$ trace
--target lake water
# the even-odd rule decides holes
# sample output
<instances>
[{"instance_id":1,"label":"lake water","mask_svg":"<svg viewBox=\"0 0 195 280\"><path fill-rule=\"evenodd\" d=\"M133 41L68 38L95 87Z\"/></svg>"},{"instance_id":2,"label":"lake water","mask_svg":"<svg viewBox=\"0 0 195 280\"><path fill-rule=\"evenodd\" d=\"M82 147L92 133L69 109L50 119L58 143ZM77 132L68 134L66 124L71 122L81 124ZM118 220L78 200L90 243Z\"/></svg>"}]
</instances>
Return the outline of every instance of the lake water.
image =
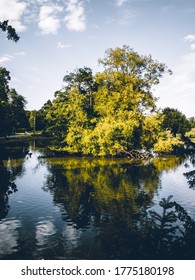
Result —
<instances>
[{"instance_id":1,"label":"lake water","mask_svg":"<svg viewBox=\"0 0 195 280\"><path fill-rule=\"evenodd\" d=\"M193 154L182 158L172 156L157 158L141 162L128 159L105 159L85 157L56 157L47 150L47 143L40 140L0 147L0 259L195 259L195 158Z\"/></svg>"}]
</instances>

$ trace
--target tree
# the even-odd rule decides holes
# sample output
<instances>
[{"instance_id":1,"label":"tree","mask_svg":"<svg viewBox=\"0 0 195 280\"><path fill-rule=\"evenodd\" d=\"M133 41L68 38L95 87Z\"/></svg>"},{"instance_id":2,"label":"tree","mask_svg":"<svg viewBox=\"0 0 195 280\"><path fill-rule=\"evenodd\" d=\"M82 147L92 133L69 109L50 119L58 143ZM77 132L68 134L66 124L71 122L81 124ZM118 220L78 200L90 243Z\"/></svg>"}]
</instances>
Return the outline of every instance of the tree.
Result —
<instances>
[{"instance_id":1,"label":"tree","mask_svg":"<svg viewBox=\"0 0 195 280\"><path fill-rule=\"evenodd\" d=\"M9 87L8 83L10 79L10 73L4 68L0 67L0 136L3 136L11 133L12 132L11 117L11 108L9 102L8 104L8 99Z\"/></svg>"},{"instance_id":2,"label":"tree","mask_svg":"<svg viewBox=\"0 0 195 280\"><path fill-rule=\"evenodd\" d=\"M100 156L113 156L121 154L129 154L132 150L143 149L152 149L158 138L160 132L162 120L156 109L156 99L153 95L153 87L159 83L160 79L167 70L166 65L155 60L150 56L142 56L126 45L121 48L107 49L105 58L98 61L105 67L103 71L93 76L91 69L86 67L77 69L64 77L65 87L60 91L56 92L55 99L46 116L48 123L48 130L54 134L60 141L60 150L76 153L89 154Z\"/></svg>"},{"instance_id":3,"label":"tree","mask_svg":"<svg viewBox=\"0 0 195 280\"><path fill-rule=\"evenodd\" d=\"M10 73L6 68L0 67L0 101L4 101L7 102L8 100L9 85L8 85L10 78L11 80Z\"/></svg>"},{"instance_id":4,"label":"tree","mask_svg":"<svg viewBox=\"0 0 195 280\"><path fill-rule=\"evenodd\" d=\"M57 137L61 142L65 137L67 143L71 143L69 149L72 150L73 142L76 150L76 142L80 140L82 127L87 127L91 125L91 121L94 117L94 107L93 109L94 92L96 89L95 79L90 68L84 67L75 70L64 76L65 87L59 91L55 92L55 99L52 104L46 112L46 121L47 131Z\"/></svg>"},{"instance_id":5,"label":"tree","mask_svg":"<svg viewBox=\"0 0 195 280\"><path fill-rule=\"evenodd\" d=\"M187 131L188 132L191 129L190 124L185 115L178 110L173 108L166 107L162 112L163 120L162 124L162 128L166 130L170 130L173 135L176 136L176 134L181 134L183 137Z\"/></svg>"},{"instance_id":6,"label":"tree","mask_svg":"<svg viewBox=\"0 0 195 280\"><path fill-rule=\"evenodd\" d=\"M9 80L11 79L9 71L5 68L0 67L0 134L1 136L5 136L11 134L20 128L26 128L28 125L28 121L26 117L25 110L26 101L24 97L18 94L15 89L10 89L9 86Z\"/></svg>"},{"instance_id":7,"label":"tree","mask_svg":"<svg viewBox=\"0 0 195 280\"><path fill-rule=\"evenodd\" d=\"M37 112L38 111L34 110L30 112L29 122L30 126L33 131L33 134L35 134L36 130L36 118Z\"/></svg>"},{"instance_id":8,"label":"tree","mask_svg":"<svg viewBox=\"0 0 195 280\"><path fill-rule=\"evenodd\" d=\"M28 111L28 118L30 122L30 126L33 130L35 133L35 129L36 130L44 132L46 131L47 127L46 115L49 109L52 105L52 103L49 99L39 110Z\"/></svg>"},{"instance_id":9,"label":"tree","mask_svg":"<svg viewBox=\"0 0 195 280\"><path fill-rule=\"evenodd\" d=\"M84 101L85 103L85 110L89 111L88 112L88 113L92 113L93 107L93 92L97 90L97 85L93 76L92 71L90 68L85 66L86 67L76 69L75 71L65 75L63 80L65 83L65 91L68 92L75 88L79 91L79 93L84 95L86 97Z\"/></svg>"},{"instance_id":10,"label":"tree","mask_svg":"<svg viewBox=\"0 0 195 280\"><path fill-rule=\"evenodd\" d=\"M134 149L151 149L157 139L161 121L155 112L156 110L156 99L153 95L153 87L159 83L161 78L166 71L170 72L164 64L152 59L151 55L145 56L140 55L128 46L123 46L122 48L108 49L104 58L98 61L104 66L104 71L96 75L96 81L98 85L98 89L93 100L95 104L94 109L99 117L98 122L93 132L97 131L96 138L96 150L102 151L96 154L103 155L126 153ZM105 133L109 126L110 133ZM106 144L102 148L102 143Z\"/></svg>"},{"instance_id":11,"label":"tree","mask_svg":"<svg viewBox=\"0 0 195 280\"><path fill-rule=\"evenodd\" d=\"M16 30L10 25L8 25L8 22L10 21L6 20L2 22L0 20L0 28L3 32L7 32L7 36L8 40L12 40L16 42L20 39L20 38L16 32Z\"/></svg>"},{"instance_id":12,"label":"tree","mask_svg":"<svg viewBox=\"0 0 195 280\"><path fill-rule=\"evenodd\" d=\"M25 110L25 107L27 103L26 99L23 96L18 94L15 89L11 89L8 94L9 100L10 106L11 104L12 117L12 121L13 129L18 131L19 130L23 129L23 130L27 129L29 125Z\"/></svg>"},{"instance_id":13,"label":"tree","mask_svg":"<svg viewBox=\"0 0 195 280\"><path fill-rule=\"evenodd\" d=\"M10 74L10 72L5 68L0 67L0 121L0 136L4 136L13 132L13 122L12 124L13 117L13 113L12 109L13 109L9 101L9 80L11 79ZM3 32L7 32L7 36L8 40L12 40L16 42L20 39L14 28L10 25L8 25L9 20L6 20L2 22L0 20L0 28Z\"/></svg>"},{"instance_id":14,"label":"tree","mask_svg":"<svg viewBox=\"0 0 195 280\"><path fill-rule=\"evenodd\" d=\"M188 119L191 129L194 128L195 128L195 117L191 117Z\"/></svg>"},{"instance_id":15,"label":"tree","mask_svg":"<svg viewBox=\"0 0 195 280\"><path fill-rule=\"evenodd\" d=\"M152 90L154 85L157 85L160 81L160 79L166 71L171 72L164 63L160 63L156 60L152 59L151 55L145 56L140 55L128 46L124 45L122 48L118 48L114 49L111 48L106 51L106 55L104 59L99 59L99 63L103 65L105 69L104 72L99 75L98 79L101 84L105 86L110 93L114 92L120 94L120 98L119 101L125 103L126 108L129 110L136 110L140 112L144 112L144 110L154 110L156 106L156 99L153 95Z\"/></svg>"}]
</instances>

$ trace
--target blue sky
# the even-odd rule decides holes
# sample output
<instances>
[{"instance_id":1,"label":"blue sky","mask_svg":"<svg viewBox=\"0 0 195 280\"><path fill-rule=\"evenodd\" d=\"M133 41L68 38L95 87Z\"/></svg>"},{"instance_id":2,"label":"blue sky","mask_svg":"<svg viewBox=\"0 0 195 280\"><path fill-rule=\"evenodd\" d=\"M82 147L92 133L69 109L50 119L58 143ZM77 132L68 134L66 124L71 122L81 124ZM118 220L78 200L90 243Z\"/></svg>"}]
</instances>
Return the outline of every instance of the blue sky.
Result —
<instances>
[{"instance_id":1,"label":"blue sky","mask_svg":"<svg viewBox=\"0 0 195 280\"><path fill-rule=\"evenodd\" d=\"M54 99L54 92L62 87L64 75L78 67L89 66L96 72L101 70L98 66L98 58L103 58L106 49L120 47L124 44L128 45L141 54L146 55L151 54L153 58L165 63L173 72L173 76L165 76L155 89L154 96L159 97L158 106L162 108L167 106L179 109L188 117L195 116L194 110L195 98L195 0L189 0L62 0L0 0L0 21L8 19L19 34L20 40L16 43L6 40L6 34L0 33L0 65L7 68L10 72L12 78L10 85L28 100L27 109L38 109L49 99Z\"/></svg>"}]
</instances>

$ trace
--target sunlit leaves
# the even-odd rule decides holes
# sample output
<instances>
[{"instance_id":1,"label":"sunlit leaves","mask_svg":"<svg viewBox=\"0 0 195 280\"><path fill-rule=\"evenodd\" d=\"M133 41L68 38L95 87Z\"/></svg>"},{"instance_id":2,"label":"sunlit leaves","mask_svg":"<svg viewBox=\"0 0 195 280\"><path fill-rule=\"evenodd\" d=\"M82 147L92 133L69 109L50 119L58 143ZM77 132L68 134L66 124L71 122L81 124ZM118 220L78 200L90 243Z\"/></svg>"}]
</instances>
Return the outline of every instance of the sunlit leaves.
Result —
<instances>
[{"instance_id":1,"label":"sunlit leaves","mask_svg":"<svg viewBox=\"0 0 195 280\"><path fill-rule=\"evenodd\" d=\"M173 152L173 151L175 147L179 147L183 145L183 143L180 139L173 136L170 131L164 131L166 132L162 132L160 137L159 137L157 141L154 145L154 151L156 152L163 153L169 153Z\"/></svg>"},{"instance_id":2,"label":"sunlit leaves","mask_svg":"<svg viewBox=\"0 0 195 280\"><path fill-rule=\"evenodd\" d=\"M104 58L98 61L104 66L104 71L93 75L91 69L87 67L79 68L64 77L65 86L64 89L56 93L56 98L48 112L46 117L49 123L49 131L58 137L63 144L61 150L67 151L73 153L91 154L97 156L115 156L124 154L134 149L152 149L154 144L158 141L162 120L159 114L155 112L156 106L156 99L153 95L152 89L154 85L158 84L161 77L167 70L166 65L155 60L150 56L142 56L129 47L124 45L122 48L108 49Z\"/></svg>"}]
</instances>

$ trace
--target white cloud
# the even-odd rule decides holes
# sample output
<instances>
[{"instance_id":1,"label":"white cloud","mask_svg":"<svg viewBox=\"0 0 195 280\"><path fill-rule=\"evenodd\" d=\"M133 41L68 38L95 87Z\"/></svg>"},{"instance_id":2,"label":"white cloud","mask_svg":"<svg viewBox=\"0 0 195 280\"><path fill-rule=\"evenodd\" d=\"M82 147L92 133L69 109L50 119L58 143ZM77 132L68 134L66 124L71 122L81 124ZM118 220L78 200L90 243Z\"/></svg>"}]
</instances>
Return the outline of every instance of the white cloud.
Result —
<instances>
[{"instance_id":1,"label":"white cloud","mask_svg":"<svg viewBox=\"0 0 195 280\"><path fill-rule=\"evenodd\" d=\"M185 37L184 38L185 41L190 41L191 42L195 41L195 35L190 35L192 34L188 35Z\"/></svg>"},{"instance_id":2,"label":"white cloud","mask_svg":"<svg viewBox=\"0 0 195 280\"><path fill-rule=\"evenodd\" d=\"M158 87L158 96L160 96L159 104L161 107L165 107L169 106L170 107L177 108L189 117L194 115L195 91L195 52L190 52L182 57L180 61L173 71L173 75L162 80Z\"/></svg>"},{"instance_id":3,"label":"white cloud","mask_svg":"<svg viewBox=\"0 0 195 280\"><path fill-rule=\"evenodd\" d=\"M24 52L17 52L11 55L9 55L7 54L0 57L0 63L5 63L14 59L15 59L16 56L23 56L27 54Z\"/></svg>"},{"instance_id":4,"label":"white cloud","mask_svg":"<svg viewBox=\"0 0 195 280\"><path fill-rule=\"evenodd\" d=\"M62 11L62 7L53 5L55 6L42 6L40 10L39 19L38 27L42 30L42 34L57 34L57 31L60 27L60 21L56 16L57 13Z\"/></svg>"},{"instance_id":5,"label":"white cloud","mask_svg":"<svg viewBox=\"0 0 195 280\"><path fill-rule=\"evenodd\" d=\"M21 21L21 18L25 11L27 6L26 3L18 1L19 0L1 0L0 3L0 21L7 20L9 20L9 24L10 24L15 28L17 32L22 32L27 29L26 28Z\"/></svg>"},{"instance_id":6,"label":"white cloud","mask_svg":"<svg viewBox=\"0 0 195 280\"><path fill-rule=\"evenodd\" d=\"M127 0L115 0L117 6L119 6L119 7L123 5Z\"/></svg>"},{"instance_id":7,"label":"white cloud","mask_svg":"<svg viewBox=\"0 0 195 280\"><path fill-rule=\"evenodd\" d=\"M76 0L68 0L66 10L68 13L68 14L65 18L66 25L69 30L75 31L79 31L81 32L85 30L86 29L85 10L83 6L83 2Z\"/></svg>"},{"instance_id":8,"label":"white cloud","mask_svg":"<svg viewBox=\"0 0 195 280\"><path fill-rule=\"evenodd\" d=\"M60 42L59 41L57 47L61 49L65 48L69 48L72 46L69 44L64 44Z\"/></svg>"},{"instance_id":9,"label":"white cloud","mask_svg":"<svg viewBox=\"0 0 195 280\"><path fill-rule=\"evenodd\" d=\"M3 55L5 56L1 56L0 59L0 63L4 63L10 61L14 59L14 57L10 55Z\"/></svg>"},{"instance_id":10,"label":"white cloud","mask_svg":"<svg viewBox=\"0 0 195 280\"><path fill-rule=\"evenodd\" d=\"M7 219L2 221L0 225L0 249L1 255L5 255L5 256L17 251L18 242L20 227L21 229L21 222L18 220L14 219L10 219L10 220Z\"/></svg>"},{"instance_id":11,"label":"white cloud","mask_svg":"<svg viewBox=\"0 0 195 280\"><path fill-rule=\"evenodd\" d=\"M55 226L52 221L48 220L45 220L38 222L36 226L36 238L38 246L43 246L47 241L48 243L48 238L56 233L56 229Z\"/></svg>"}]
</instances>

